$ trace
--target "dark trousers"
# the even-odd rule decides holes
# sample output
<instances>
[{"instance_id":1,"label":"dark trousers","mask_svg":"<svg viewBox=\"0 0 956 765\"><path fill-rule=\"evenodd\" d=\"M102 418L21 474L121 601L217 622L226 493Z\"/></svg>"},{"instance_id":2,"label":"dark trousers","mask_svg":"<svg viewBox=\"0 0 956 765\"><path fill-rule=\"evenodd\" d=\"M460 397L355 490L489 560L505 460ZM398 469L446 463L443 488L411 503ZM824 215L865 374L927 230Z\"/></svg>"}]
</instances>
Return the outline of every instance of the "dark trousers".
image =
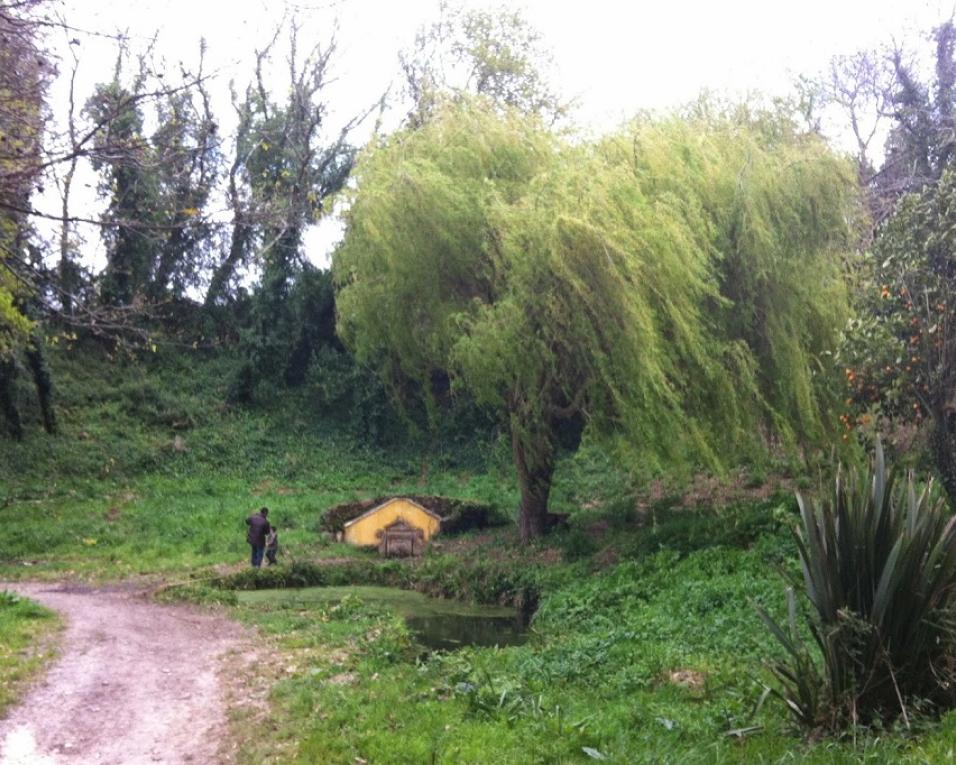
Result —
<instances>
[{"instance_id":1,"label":"dark trousers","mask_svg":"<svg viewBox=\"0 0 956 765\"><path fill-rule=\"evenodd\" d=\"M260 546L251 545L251 567L260 568L262 563L265 547L264 545Z\"/></svg>"}]
</instances>

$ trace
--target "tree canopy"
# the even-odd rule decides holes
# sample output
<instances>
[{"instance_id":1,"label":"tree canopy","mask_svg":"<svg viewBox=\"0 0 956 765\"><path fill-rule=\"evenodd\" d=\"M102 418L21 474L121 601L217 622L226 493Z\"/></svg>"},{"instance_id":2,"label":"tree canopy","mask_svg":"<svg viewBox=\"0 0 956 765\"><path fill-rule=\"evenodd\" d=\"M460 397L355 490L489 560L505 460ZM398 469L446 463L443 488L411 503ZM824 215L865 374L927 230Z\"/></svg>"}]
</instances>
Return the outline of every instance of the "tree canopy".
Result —
<instances>
[{"instance_id":1,"label":"tree canopy","mask_svg":"<svg viewBox=\"0 0 956 765\"><path fill-rule=\"evenodd\" d=\"M51 70L38 42L37 25L32 15L37 2L31 1L0 9L0 38L4 43L0 48L0 362L9 358L15 349L25 343L31 324L23 311L22 301L28 288L12 269L11 260L22 257L31 225L25 214L41 169L38 149L45 121L45 92Z\"/></svg>"},{"instance_id":2,"label":"tree canopy","mask_svg":"<svg viewBox=\"0 0 956 765\"><path fill-rule=\"evenodd\" d=\"M951 501L956 501L956 365L956 323L952 320L956 309L956 251L954 205L956 198L956 171L945 170L939 182L903 197L894 215L881 227L859 297L859 314L852 324L841 356L850 393L848 401L858 408L856 419L844 415L847 430L869 419L874 408L897 423L928 424L934 461Z\"/></svg>"},{"instance_id":3,"label":"tree canopy","mask_svg":"<svg viewBox=\"0 0 956 765\"><path fill-rule=\"evenodd\" d=\"M18 355L25 356L36 382L46 430L53 432L57 426L50 405L50 382L31 308L36 292L36 284L24 275L23 264L37 261L36 250L31 241L32 225L28 215L34 190L39 185L43 167L41 148L47 114L45 99L52 68L41 46L36 0L0 6L0 116L0 409L13 437L22 438L23 430L14 397L14 381L19 372Z\"/></svg>"},{"instance_id":4,"label":"tree canopy","mask_svg":"<svg viewBox=\"0 0 956 765\"><path fill-rule=\"evenodd\" d=\"M504 9L466 9L441 3L439 19L419 30L412 48L402 53L400 59L405 81L405 93L412 102L407 123L418 127L433 116L445 100L456 100L476 95L481 96L502 107L516 109L527 114L536 114L554 123L568 111L568 105L562 101L547 77L552 58L543 44L540 33L525 19L521 12Z\"/></svg>"},{"instance_id":5,"label":"tree canopy","mask_svg":"<svg viewBox=\"0 0 956 765\"><path fill-rule=\"evenodd\" d=\"M479 99L446 106L431 122L374 144L359 158L350 195L346 239L335 256L340 334L362 360L378 366L395 391L418 391L428 399L435 374L447 372L457 388L496 408L509 425L522 497L522 532L526 539L542 533L547 523L547 502L563 421L585 422L596 432L622 438L635 455L650 465L718 465L760 447L762 425L789 440L819 437L826 431L827 398L815 378L816 355L833 347L846 313L839 254L845 249L853 186L851 170L814 137L800 135L777 118L749 115L639 120L613 136L592 143L561 140L534 117L494 107Z\"/></svg>"}]
</instances>

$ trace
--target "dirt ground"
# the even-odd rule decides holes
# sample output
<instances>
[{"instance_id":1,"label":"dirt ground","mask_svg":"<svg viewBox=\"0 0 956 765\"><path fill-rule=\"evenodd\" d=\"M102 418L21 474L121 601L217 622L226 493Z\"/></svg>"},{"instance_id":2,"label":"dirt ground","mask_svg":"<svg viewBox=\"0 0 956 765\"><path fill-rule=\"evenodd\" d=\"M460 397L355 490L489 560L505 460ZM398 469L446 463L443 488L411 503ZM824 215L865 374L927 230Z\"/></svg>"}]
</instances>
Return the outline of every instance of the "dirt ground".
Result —
<instances>
[{"instance_id":1,"label":"dirt ground","mask_svg":"<svg viewBox=\"0 0 956 765\"><path fill-rule=\"evenodd\" d=\"M202 765L231 762L234 748L227 739L226 698L230 689L228 663L248 654L249 636L243 628L228 619L185 606L162 606L121 587L96 589L66 585L17 583L4 585L60 613L67 624L58 659L46 675L0 723L0 765L135 765L151 763Z\"/></svg>"}]
</instances>

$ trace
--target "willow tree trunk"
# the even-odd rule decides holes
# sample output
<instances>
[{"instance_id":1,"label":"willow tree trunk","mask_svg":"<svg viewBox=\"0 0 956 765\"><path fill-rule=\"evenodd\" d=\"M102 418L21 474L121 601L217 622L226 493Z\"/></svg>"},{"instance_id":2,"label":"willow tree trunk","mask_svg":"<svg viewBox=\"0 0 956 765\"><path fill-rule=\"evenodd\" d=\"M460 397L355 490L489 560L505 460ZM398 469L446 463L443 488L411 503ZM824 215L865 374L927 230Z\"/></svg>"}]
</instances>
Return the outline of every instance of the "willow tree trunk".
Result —
<instances>
[{"instance_id":1,"label":"willow tree trunk","mask_svg":"<svg viewBox=\"0 0 956 765\"><path fill-rule=\"evenodd\" d=\"M513 427L512 432L513 454L521 496L519 516L519 526L521 539L524 544L545 534L548 528L548 503L554 469L553 450L549 442L542 443L539 449L529 450Z\"/></svg>"}]
</instances>

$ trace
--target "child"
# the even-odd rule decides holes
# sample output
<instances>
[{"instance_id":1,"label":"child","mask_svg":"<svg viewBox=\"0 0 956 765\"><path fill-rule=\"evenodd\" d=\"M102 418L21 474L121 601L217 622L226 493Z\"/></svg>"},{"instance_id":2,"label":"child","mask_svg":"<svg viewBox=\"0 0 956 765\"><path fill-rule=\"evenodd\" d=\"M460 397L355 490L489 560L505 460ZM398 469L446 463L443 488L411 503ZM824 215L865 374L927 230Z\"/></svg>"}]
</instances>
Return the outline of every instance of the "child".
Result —
<instances>
[{"instance_id":1,"label":"child","mask_svg":"<svg viewBox=\"0 0 956 765\"><path fill-rule=\"evenodd\" d=\"M276 558L278 550L278 543L277 528L273 525L270 531L266 538L265 553L267 561L267 565L275 565L277 562Z\"/></svg>"}]
</instances>

